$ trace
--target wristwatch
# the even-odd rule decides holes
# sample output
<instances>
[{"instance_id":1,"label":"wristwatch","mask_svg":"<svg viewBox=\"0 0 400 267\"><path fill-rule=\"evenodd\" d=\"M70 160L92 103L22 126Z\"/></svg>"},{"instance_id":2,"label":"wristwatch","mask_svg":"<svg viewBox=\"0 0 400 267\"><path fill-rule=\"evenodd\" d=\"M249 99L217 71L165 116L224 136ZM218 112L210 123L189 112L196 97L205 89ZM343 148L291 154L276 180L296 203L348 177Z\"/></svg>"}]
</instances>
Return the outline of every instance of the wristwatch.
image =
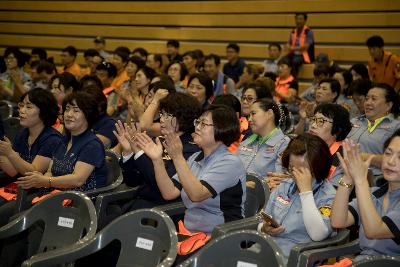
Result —
<instances>
[{"instance_id":1,"label":"wristwatch","mask_svg":"<svg viewBox=\"0 0 400 267\"><path fill-rule=\"evenodd\" d=\"M345 183L343 180L343 176L338 182L338 184L347 188L351 190L353 189L354 185L350 183Z\"/></svg>"}]
</instances>

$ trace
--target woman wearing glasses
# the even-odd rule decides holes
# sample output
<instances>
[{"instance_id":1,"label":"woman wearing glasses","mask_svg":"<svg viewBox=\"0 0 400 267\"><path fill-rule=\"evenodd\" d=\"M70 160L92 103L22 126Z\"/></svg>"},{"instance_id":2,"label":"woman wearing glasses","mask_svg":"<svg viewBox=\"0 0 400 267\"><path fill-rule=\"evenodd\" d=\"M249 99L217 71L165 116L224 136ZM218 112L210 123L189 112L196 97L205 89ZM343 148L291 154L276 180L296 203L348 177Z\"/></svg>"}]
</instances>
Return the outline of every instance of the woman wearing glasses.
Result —
<instances>
[{"instance_id":1,"label":"woman wearing glasses","mask_svg":"<svg viewBox=\"0 0 400 267\"><path fill-rule=\"evenodd\" d=\"M184 219L184 225L189 231L210 234L216 225L243 218L245 195L245 170L239 157L229 152L227 146L238 139L240 134L239 122L236 114L230 107L222 106L212 106L200 116L200 118L194 121L195 129L193 140L202 150L194 154L187 160L184 157L182 143L178 135L174 133L167 135L162 143L157 137L155 144L145 133L136 135L137 144L152 161L157 184L164 199L169 200L175 199L180 196L186 207ZM171 177L168 173L162 158L164 148L171 158L177 173Z\"/></svg>"},{"instance_id":2,"label":"woman wearing glasses","mask_svg":"<svg viewBox=\"0 0 400 267\"><path fill-rule=\"evenodd\" d=\"M123 171L124 182L130 187L140 186L138 190L138 197L128 204L124 206L124 211L142 208L149 208L169 202L163 198L157 185L153 164L150 158L139 148L134 140L135 130L134 126L123 125L120 121L116 124L117 128L116 135L122 148L122 162L121 167ZM162 136L173 133L178 135L183 147L182 153L184 158L187 159L194 153L199 151L199 147L192 142L192 134L194 131L193 120L199 117L201 113L201 107L197 100L192 96L181 93L171 93L159 102L160 112L160 127ZM162 160L166 170L167 174L171 177L176 174L176 170L171 158L165 150L162 155Z\"/></svg>"},{"instance_id":3,"label":"woman wearing glasses","mask_svg":"<svg viewBox=\"0 0 400 267\"><path fill-rule=\"evenodd\" d=\"M252 104L259 99L268 98L268 99L272 99L272 95L270 91L259 82L255 82L247 85L243 90L241 98L242 112L242 116L244 117L248 117L250 113Z\"/></svg>"}]
</instances>

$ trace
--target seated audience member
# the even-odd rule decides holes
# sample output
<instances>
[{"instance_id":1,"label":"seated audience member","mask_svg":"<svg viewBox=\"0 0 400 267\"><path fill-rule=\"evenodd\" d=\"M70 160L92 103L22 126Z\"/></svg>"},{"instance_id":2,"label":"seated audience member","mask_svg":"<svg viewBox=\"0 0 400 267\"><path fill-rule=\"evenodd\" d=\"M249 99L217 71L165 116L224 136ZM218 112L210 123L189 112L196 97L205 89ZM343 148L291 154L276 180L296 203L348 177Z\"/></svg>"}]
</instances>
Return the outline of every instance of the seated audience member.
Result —
<instances>
[{"instance_id":1,"label":"seated audience member","mask_svg":"<svg viewBox=\"0 0 400 267\"><path fill-rule=\"evenodd\" d=\"M242 94L243 88L247 86L249 83L253 83L254 82L259 78L261 73L260 68L258 65L252 64L247 64L244 68L242 75L239 77L239 81L236 84L236 91L234 95L238 96L240 98Z\"/></svg>"},{"instance_id":2,"label":"seated audience member","mask_svg":"<svg viewBox=\"0 0 400 267\"><path fill-rule=\"evenodd\" d=\"M146 65L154 70L159 74L165 73L164 72L164 64L163 59L161 54L149 54L147 58Z\"/></svg>"},{"instance_id":3,"label":"seated audience member","mask_svg":"<svg viewBox=\"0 0 400 267\"><path fill-rule=\"evenodd\" d=\"M398 119L400 112L400 102L398 96L393 88L385 84L375 84L368 92L364 104L365 114L351 120L353 126L352 130L349 134L348 137L360 145L360 148L366 158L372 155L371 168L373 175L380 175L381 171L379 167L381 167L383 142L391 136L396 130L400 128L400 122Z\"/></svg>"},{"instance_id":4,"label":"seated audience member","mask_svg":"<svg viewBox=\"0 0 400 267\"><path fill-rule=\"evenodd\" d=\"M332 77L332 78L336 80L340 83L342 93L347 96L351 95L351 92L349 91L349 87L352 82L353 82L353 78L352 75L349 70L343 70L345 71L335 72Z\"/></svg>"},{"instance_id":5,"label":"seated audience member","mask_svg":"<svg viewBox=\"0 0 400 267\"><path fill-rule=\"evenodd\" d=\"M111 116L115 115L118 111L118 104L119 94L116 92L120 92L112 85L117 75L117 68L113 64L106 62L101 62L96 68L96 76L101 80L103 93L107 98L107 115Z\"/></svg>"},{"instance_id":6,"label":"seated audience member","mask_svg":"<svg viewBox=\"0 0 400 267\"><path fill-rule=\"evenodd\" d=\"M268 58L263 62L264 70L263 75L266 73L273 73L277 75L278 73L278 64L277 64L281 56L281 53L282 49L280 44L278 43L270 43L268 46Z\"/></svg>"},{"instance_id":7,"label":"seated audience member","mask_svg":"<svg viewBox=\"0 0 400 267\"><path fill-rule=\"evenodd\" d=\"M231 43L227 45L226 50L226 58L228 62L224 64L223 69L223 74L224 74L230 78L236 83L239 81L239 77L242 75L244 68L246 64L244 60L240 57L239 52L240 54L240 47L235 43ZM219 65L218 63L217 66Z\"/></svg>"},{"instance_id":8,"label":"seated audience member","mask_svg":"<svg viewBox=\"0 0 400 267\"><path fill-rule=\"evenodd\" d=\"M75 77L70 73L64 73L60 74L57 74L52 77L49 84L50 85L50 89L53 94L55 97L59 106L61 106L64 98L67 94L71 93L78 90L79 86L79 84Z\"/></svg>"},{"instance_id":9,"label":"seated audience member","mask_svg":"<svg viewBox=\"0 0 400 267\"><path fill-rule=\"evenodd\" d=\"M136 56L133 56L128 59L127 65L126 63L125 69L129 78L128 80L123 83L122 88L122 89L127 90L134 89L135 84L135 80L137 71L145 65L145 61L143 61L140 57ZM121 97L125 98L123 92L120 92Z\"/></svg>"},{"instance_id":10,"label":"seated audience member","mask_svg":"<svg viewBox=\"0 0 400 267\"><path fill-rule=\"evenodd\" d=\"M81 77L83 77L85 75L94 75L96 70L97 65L104 61L104 58L102 58L97 50L93 49L89 49L85 50L83 55L85 60L86 66L87 67L82 69Z\"/></svg>"},{"instance_id":11,"label":"seated audience member","mask_svg":"<svg viewBox=\"0 0 400 267\"><path fill-rule=\"evenodd\" d=\"M265 223L261 223L258 228L261 232L269 234L280 248L287 261L291 249L298 244L308 243L314 241L321 241L329 237L332 232L332 228L330 224L330 208L336 192L332 184L327 179L332 160L327 144L319 137L308 134L304 134L297 137L291 141L282 156L282 164L290 173L290 179L283 180L281 183L271 194L265 210L280 226L275 228Z\"/></svg>"},{"instance_id":12,"label":"seated audience member","mask_svg":"<svg viewBox=\"0 0 400 267\"><path fill-rule=\"evenodd\" d=\"M332 166L329 174L328 179L334 186L338 186L338 181L343 173L340 167L339 160L336 154L338 152L342 154L342 142L351 130L352 126L350 120L348 111L343 107L337 104L322 104L317 106L314 112L314 116L310 118L310 122L309 133L317 136L324 140L329 147L332 157Z\"/></svg>"},{"instance_id":13,"label":"seated audience member","mask_svg":"<svg viewBox=\"0 0 400 267\"><path fill-rule=\"evenodd\" d=\"M275 96L276 100L281 102L290 103L294 102L297 95L298 85L297 81L292 74L292 67L290 59L287 57L282 57L278 62L278 77L276 78L275 89Z\"/></svg>"},{"instance_id":14,"label":"seated audience member","mask_svg":"<svg viewBox=\"0 0 400 267\"><path fill-rule=\"evenodd\" d=\"M101 89L102 91L103 85L101 81L98 76L92 75L86 75L82 77L79 82L79 86L77 91L80 91L87 87L92 86L98 87L100 91Z\"/></svg>"},{"instance_id":15,"label":"seated audience member","mask_svg":"<svg viewBox=\"0 0 400 267\"><path fill-rule=\"evenodd\" d=\"M173 61L182 62L183 58L179 53L179 50L180 44L178 40L168 40L167 43L167 55L170 62L175 62Z\"/></svg>"},{"instance_id":16,"label":"seated audience member","mask_svg":"<svg viewBox=\"0 0 400 267\"><path fill-rule=\"evenodd\" d=\"M364 109L364 105L365 99L369 90L371 89L373 85L371 81L366 79L360 79L355 81L350 84L349 90L352 96L352 100L357 108L358 110L358 116L355 117L357 117L362 115L365 113Z\"/></svg>"},{"instance_id":17,"label":"seated audience member","mask_svg":"<svg viewBox=\"0 0 400 267\"><path fill-rule=\"evenodd\" d=\"M47 53L45 49L39 48L33 48L31 51L29 63L33 62L34 61L46 61L47 59Z\"/></svg>"},{"instance_id":18,"label":"seated audience member","mask_svg":"<svg viewBox=\"0 0 400 267\"><path fill-rule=\"evenodd\" d=\"M358 63L353 65L352 66L349 70L352 76L352 79L353 81L359 79L369 79L368 71L367 67L364 64Z\"/></svg>"},{"instance_id":19,"label":"seated audience member","mask_svg":"<svg viewBox=\"0 0 400 267\"><path fill-rule=\"evenodd\" d=\"M147 61L148 51L145 49L141 47L137 48L136 48L131 52L130 56L136 56L140 58L145 62Z\"/></svg>"},{"instance_id":20,"label":"seated audience member","mask_svg":"<svg viewBox=\"0 0 400 267\"><path fill-rule=\"evenodd\" d=\"M381 171L382 169L384 179L388 182L379 188L370 188L368 182L368 170L371 160L371 158L364 162L361 151L358 145L352 141L344 143L344 156L339 158L345 174L339 182L339 186L333 203L331 215L331 223L333 228L344 228L354 225L359 228L359 245L361 252L352 262L356 262L364 259L368 257L381 256L400 256L399 236L400 220L399 190L400 186L400 164L399 160L400 150L400 131L398 128L385 142L383 146L384 154L383 152ZM348 204L348 197L355 186L356 198Z\"/></svg>"},{"instance_id":21,"label":"seated audience member","mask_svg":"<svg viewBox=\"0 0 400 267\"><path fill-rule=\"evenodd\" d=\"M104 37L98 36L92 41L94 42L94 46L96 50L100 55L103 59L108 60L111 56L111 54L106 51L106 41Z\"/></svg>"},{"instance_id":22,"label":"seated audience member","mask_svg":"<svg viewBox=\"0 0 400 267\"><path fill-rule=\"evenodd\" d=\"M268 172L282 172L280 156L287 146L290 140L282 131L280 127L285 128L286 122L289 118L287 109L280 104L277 104L268 99L259 99L251 105L251 109L248 120L253 134L241 143L238 149L238 155L242 161L247 173L254 173L264 178Z\"/></svg>"},{"instance_id":23,"label":"seated audience member","mask_svg":"<svg viewBox=\"0 0 400 267\"><path fill-rule=\"evenodd\" d=\"M117 126L118 133L116 134L122 147L122 154L123 158L121 166L123 171L124 181L128 186L140 186L138 190L138 197L131 202L129 209L133 210L141 208L149 208L169 202L164 199L158 187L152 162L150 158L139 149L133 140L134 136L130 136L129 133L132 129L127 128L128 124L123 125L120 121ZM182 152L183 156L186 160L194 153L200 150L198 146L192 142L192 134L194 131L193 121L199 117L202 111L199 103L194 97L181 93L172 93L160 101L160 113L161 135L165 136L169 134L174 133L178 135L183 147ZM164 151L162 158L167 173L169 177L173 177L177 173L171 157Z\"/></svg>"},{"instance_id":24,"label":"seated audience member","mask_svg":"<svg viewBox=\"0 0 400 267\"><path fill-rule=\"evenodd\" d=\"M214 95L216 96L226 94L232 94L236 93L235 82L221 71L220 70L220 57L215 54L211 54L205 57L204 69L205 73L209 76L209 78L213 80L213 87Z\"/></svg>"},{"instance_id":25,"label":"seated audience member","mask_svg":"<svg viewBox=\"0 0 400 267\"><path fill-rule=\"evenodd\" d=\"M192 51L197 55L197 69L199 72L203 72L204 70L205 57L204 52L200 49L196 49Z\"/></svg>"},{"instance_id":26,"label":"seated audience member","mask_svg":"<svg viewBox=\"0 0 400 267\"><path fill-rule=\"evenodd\" d=\"M70 46L66 46L62 51L61 56L61 60L63 67L62 67L58 69L58 73L62 73L66 72L70 73L74 75L76 79L79 79L81 75L81 70L80 66L76 63L77 51L76 47Z\"/></svg>"},{"instance_id":27,"label":"seated audience member","mask_svg":"<svg viewBox=\"0 0 400 267\"><path fill-rule=\"evenodd\" d=\"M330 71L329 67L328 67L324 65L318 66L316 65L313 71L314 78L311 86L301 93L300 98L301 98L308 101L315 101L315 93L318 87L321 80L329 78Z\"/></svg>"},{"instance_id":28,"label":"seated audience member","mask_svg":"<svg viewBox=\"0 0 400 267\"><path fill-rule=\"evenodd\" d=\"M246 195L245 181L246 175L244 168L239 158L228 151L227 146L239 138L239 120L231 108L222 105L220 106L212 106L194 121L195 129L193 136L195 143L201 148L200 152L195 153L186 161L182 152L182 143L177 133L167 134L162 145L158 137L155 144L144 132L134 135L138 145L152 161L157 184L162 196L166 200L171 200L181 196L183 202L186 207L184 219L184 225L189 232L203 232L209 235L216 225L243 218ZM163 159L163 146L173 163L177 173L172 177L168 176Z\"/></svg>"},{"instance_id":29,"label":"seated audience member","mask_svg":"<svg viewBox=\"0 0 400 267\"><path fill-rule=\"evenodd\" d=\"M122 86L125 81L129 80L129 78L125 69L125 67L128 61L129 55L129 49L125 47L118 47L118 48L114 50L114 52L110 61L116 68L117 70L117 74L113 81L112 81L111 85L118 93L122 88Z\"/></svg>"},{"instance_id":30,"label":"seated audience member","mask_svg":"<svg viewBox=\"0 0 400 267\"><path fill-rule=\"evenodd\" d=\"M6 137L4 141L0 141L0 166L3 171L10 176L22 176L28 173L45 173L48 169L55 149L61 141L62 135L51 127L55 122L58 114L58 108L56 100L50 92L40 88L36 88L23 95L18 105L19 109L20 125L25 128L18 133L12 144ZM7 208L1 209L0 214L0 225L7 223L10 215L12 215L14 203ZM7 201L0 197L0 205L4 205Z\"/></svg>"},{"instance_id":31,"label":"seated audience member","mask_svg":"<svg viewBox=\"0 0 400 267\"><path fill-rule=\"evenodd\" d=\"M330 78L334 73L338 72L342 72L345 70L339 66L335 61L330 59L327 53L319 53L316 58L315 61L315 66L317 67L324 66L328 67L330 71L329 74Z\"/></svg>"},{"instance_id":32,"label":"seated audience member","mask_svg":"<svg viewBox=\"0 0 400 267\"><path fill-rule=\"evenodd\" d=\"M382 37L376 35L370 37L366 42L371 59L368 62L369 76L374 83L385 83L393 87L398 90L400 87L399 79L400 81L400 58L396 55L384 50L384 41Z\"/></svg>"},{"instance_id":33,"label":"seated audience member","mask_svg":"<svg viewBox=\"0 0 400 267\"><path fill-rule=\"evenodd\" d=\"M203 110L207 109L207 108L212 101L213 99L214 93L212 80L204 73L200 73L193 75L191 75L188 81L188 86L187 90L189 94L193 96L199 101L202 106Z\"/></svg>"},{"instance_id":34,"label":"seated audience member","mask_svg":"<svg viewBox=\"0 0 400 267\"><path fill-rule=\"evenodd\" d=\"M32 88L39 88L37 87L44 89L49 90L50 84L50 82L52 78L56 73L56 68L54 64L47 61L40 61L35 70L35 80L32 76Z\"/></svg>"},{"instance_id":35,"label":"seated audience member","mask_svg":"<svg viewBox=\"0 0 400 267\"><path fill-rule=\"evenodd\" d=\"M260 99L267 98L272 100L272 95L271 91L270 91L259 82L254 82L256 83L251 83L246 86L243 90L241 100L242 112L242 116L247 118L250 114L251 109L251 105L256 101Z\"/></svg>"},{"instance_id":36,"label":"seated audience member","mask_svg":"<svg viewBox=\"0 0 400 267\"><path fill-rule=\"evenodd\" d=\"M4 59L6 67L6 71L0 74L0 96L2 99L9 100L14 102L18 102L21 96L27 92L31 87L31 78L23 69L25 62L24 54L17 48L13 47L7 47L4 53Z\"/></svg>"},{"instance_id":37,"label":"seated audience member","mask_svg":"<svg viewBox=\"0 0 400 267\"><path fill-rule=\"evenodd\" d=\"M182 62L176 61L172 61L168 66L166 69L167 70L167 74L171 77L174 82L176 91L179 92L186 93L186 88L183 82L188 73L186 67Z\"/></svg>"},{"instance_id":38,"label":"seated audience member","mask_svg":"<svg viewBox=\"0 0 400 267\"><path fill-rule=\"evenodd\" d=\"M350 117L351 119L360 115L359 110L353 101L351 92L349 88L352 82L352 76L350 72L348 71L343 71L341 72L337 72L333 74L332 78L338 81L341 89L340 94L337 100L336 99L336 103L344 107L349 111Z\"/></svg>"},{"instance_id":39,"label":"seated audience member","mask_svg":"<svg viewBox=\"0 0 400 267\"><path fill-rule=\"evenodd\" d=\"M96 134L97 137L101 140L103 144L106 149L112 148L117 145L118 141L113 133L115 129L115 120L108 115L107 114L107 99L101 89L102 88L95 85L88 85L90 86L83 87L82 90L88 93L93 98L97 105L99 112L99 117L97 121L93 124L92 128L92 132Z\"/></svg>"},{"instance_id":40,"label":"seated audience member","mask_svg":"<svg viewBox=\"0 0 400 267\"><path fill-rule=\"evenodd\" d=\"M183 54L183 62L185 65L188 71L188 77L187 79L191 76L197 73L198 59L198 54L194 51L188 51Z\"/></svg>"},{"instance_id":41,"label":"seated audience member","mask_svg":"<svg viewBox=\"0 0 400 267\"><path fill-rule=\"evenodd\" d=\"M293 65L294 71L296 73L298 73L299 68L302 64L306 63L308 64L314 61L314 54L315 56L314 47L314 35L312 30L305 24L308 17L306 13L295 13L295 19L296 27L293 31L292 29L287 46L288 51L288 55L291 59L291 65Z\"/></svg>"}]
</instances>

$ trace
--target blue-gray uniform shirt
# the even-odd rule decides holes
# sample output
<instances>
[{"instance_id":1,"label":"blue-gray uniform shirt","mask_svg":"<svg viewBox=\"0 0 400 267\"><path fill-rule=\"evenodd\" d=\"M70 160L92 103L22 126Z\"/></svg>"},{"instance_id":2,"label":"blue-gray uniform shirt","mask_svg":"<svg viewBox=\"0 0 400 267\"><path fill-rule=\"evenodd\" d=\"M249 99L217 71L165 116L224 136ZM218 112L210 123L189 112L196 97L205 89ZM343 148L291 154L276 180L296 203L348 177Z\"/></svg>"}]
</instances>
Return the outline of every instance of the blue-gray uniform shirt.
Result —
<instances>
[{"instance_id":1,"label":"blue-gray uniform shirt","mask_svg":"<svg viewBox=\"0 0 400 267\"><path fill-rule=\"evenodd\" d=\"M351 120L353 126L351 131L347 137L350 138L357 143L360 143L361 151L374 154L383 154L383 144L396 130L400 128L400 121L394 118L393 114L389 114L388 116L384 118L374 130L370 133L368 130L368 121L365 115L360 116ZM374 175L379 175L382 173L380 168L374 167L376 166L371 166L371 169Z\"/></svg>"},{"instance_id":2,"label":"blue-gray uniform shirt","mask_svg":"<svg viewBox=\"0 0 400 267\"><path fill-rule=\"evenodd\" d=\"M254 173L264 178L267 174L267 172L282 172L282 169L280 157L290 141L289 137L285 136L281 129L277 128L277 129L267 141L261 144L258 140L259 138L253 141L251 138L248 138L241 143L238 149L238 155L242 161L244 166L247 173Z\"/></svg>"},{"instance_id":3,"label":"blue-gray uniform shirt","mask_svg":"<svg viewBox=\"0 0 400 267\"><path fill-rule=\"evenodd\" d=\"M297 190L297 186L293 179L285 179L271 194L265 210L267 214L269 214L281 225L285 228L284 232L276 236L272 237L277 244L281 249L286 260L287 260L292 247L298 244L312 242L314 241L308 235L303 219L301 200ZM318 184L314 179L313 186L313 192L314 200L318 209L325 207L330 208L336 193L334 186L326 180ZM326 216L321 212L325 224L328 228L330 233L332 232L330 221L330 217Z\"/></svg>"},{"instance_id":4,"label":"blue-gray uniform shirt","mask_svg":"<svg viewBox=\"0 0 400 267\"><path fill-rule=\"evenodd\" d=\"M379 188L375 187L370 189L372 193L372 200L378 213L382 218L383 221L394 235L394 239L370 239L365 236L365 232L363 226L360 221L359 209L358 208L357 199L354 199L349 205L349 210L352 214L355 220L355 225L359 226L359 244L362 251L359 256L356 257L356 261L360 260L368 256L379 256L383 255L396 256L400 256L400 189L388 192L388 185L386 184ZM389 200L386 212L383 208L384 195L387 191L389 195Z\"/></svg>"},{"instance_id":5,"label":"blue-gray uniform shirt","mask_svg":"<svg viewBox=\"0 0 400 267\"><path fill-rule=\"evenodd\" d=\"M173 181L175 185L181 192L181 198L186 207L184 222L185 226L189 231L211 233L215 226L227 222L243 218L244 214L244 204L246 197L246 173L242 163L238 156L230 153L226 146L222 144L208 156L205 158L203 152L194 153L187 161L190 168L193 174L211 193L212 197L199 202L192 202L179 182L178 174L173 175Z\"/></svg>"}]
</instances>

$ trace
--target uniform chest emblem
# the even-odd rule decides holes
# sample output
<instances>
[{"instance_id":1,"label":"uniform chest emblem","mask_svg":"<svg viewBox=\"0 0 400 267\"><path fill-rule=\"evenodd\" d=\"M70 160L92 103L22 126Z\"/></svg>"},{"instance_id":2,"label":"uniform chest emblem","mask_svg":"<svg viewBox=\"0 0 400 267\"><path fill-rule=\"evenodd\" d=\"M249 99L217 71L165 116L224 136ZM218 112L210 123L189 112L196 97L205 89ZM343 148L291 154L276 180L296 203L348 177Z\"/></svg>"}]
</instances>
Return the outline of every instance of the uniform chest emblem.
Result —
<instances>
[{"instance_id":1,"label":"uniform chest emblem","mask_svg":"<svg viewBox=\"0 0 400 267\"><path fill-rule=\"evenodd\" d=\"M284 197L280 196L278 196L277 199L279 202L285 205L291 204L289 203L291 202L290 199L285 199Z\"/></svg>"}]
</instances>

